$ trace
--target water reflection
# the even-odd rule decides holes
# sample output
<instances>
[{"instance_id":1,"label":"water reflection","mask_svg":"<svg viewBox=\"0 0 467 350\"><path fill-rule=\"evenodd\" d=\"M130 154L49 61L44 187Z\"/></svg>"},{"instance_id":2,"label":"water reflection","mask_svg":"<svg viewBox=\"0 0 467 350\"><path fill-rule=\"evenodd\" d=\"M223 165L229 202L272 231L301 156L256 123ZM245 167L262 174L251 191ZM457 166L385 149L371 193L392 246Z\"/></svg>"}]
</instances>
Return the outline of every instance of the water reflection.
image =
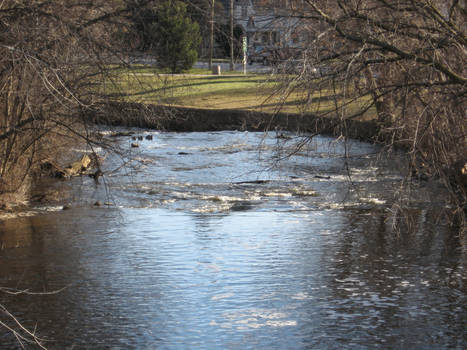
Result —
<instances>
[{"instance_id":1,"label":"water reflection","mask_svg":"<svg viewBox=\"0 0 467 350\"><path fill-rule=\"evenodd\" d=\"M0 221L0 250L15 248L19 248L26 247L31 245L34 237L35 226L31 224L31 219L9 219L11 220Z\"/></svg>"},{"instance_id":2,"label":"water reflection","mask_svg":"<svg viewBox=\"0 0 467 350\"><path fill-rule=\"evenodd\" d=\"M256 184L233 184L214 174L217 182L209 184L189 180L189 171L173 170L173 163L186 161L169 157L157 168L151 168L159 178L135 177L128 186L116 187L114 195L121 208L93 208L80 204L70 210L2 222L0 228L0 286L40 292L67 288L56 295L0 295L0 302L31 328L37 323L40 334L49 338L49 349L376 349L427 349L462 349L467 340L466 259L459 238L437 220L439 209L422 205L407 212L405 223L395 235L388 205L355 202L349 206L328 197L339 198L344 181L315 179L290 168L272 170L268 177L275 181ZM249 147L241 146L233 161L223 153L226 144L247 144L238 140L247 136L233 134L210 134L202 152L229 164L243 158L242 171L258 164ZM176 143L166 149L175 154L184 146L178 135L165 135L162 144ZM14 337L2 330L0 342L5 349L19 348ZM166 204L174 189L199 195ZM202 135L191 135L186 146L195 154ZM375 184L372 195L383 197L385 185ZM297 191L313 193L319 188L318 195L297 195ZM257 176L248 175L238 181L253 181ZM172 171L181 172L181 178L172 178ZM170 180L165 181L160 175L166 171ZM216 210L197 210L208 205ZM152 191L138 192L144 185ZM80 195L86 197L86 188Z\"/></svg>"}]
</instances>

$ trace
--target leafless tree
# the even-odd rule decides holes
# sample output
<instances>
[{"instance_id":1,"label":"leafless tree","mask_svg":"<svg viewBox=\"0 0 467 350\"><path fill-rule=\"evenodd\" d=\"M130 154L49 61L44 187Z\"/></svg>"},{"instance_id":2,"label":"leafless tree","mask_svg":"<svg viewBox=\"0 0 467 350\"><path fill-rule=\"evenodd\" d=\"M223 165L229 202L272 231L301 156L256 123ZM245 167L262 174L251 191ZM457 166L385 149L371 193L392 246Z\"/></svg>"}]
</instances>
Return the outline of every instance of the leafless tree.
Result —
<instances>
[{"instance_id":1,"label":"leafless tree","mask_svg":"<svg viewBox=\"0 0 467 350\"><path fill-rule=\"evenodd\" d=\"M64 145L86 144L91 150L100 141L92 137L92 129L83 111L96 111L107 101L102 85L110 81L116 64L124 61L126 45L121 41L129 27L127 21L128 7L120 1L93 0L4 0L0 2L0 197L10 204L23 188L25 192L44 159L57 159L64 153ZM42 342L35 331L27 328L4 307L0 304L0 312L9 322L0 322L0 328L10 330L21 343L33 342L42 347Z\"/></svg>"},{"instance_id":2,"label":"leafless tree","mask_svg":"<svg viewBox=\"0 0 467 350\"><path fill-rule=\"evenodd\" d=\"M75 142L77 138L92 145L92 139L86 122L77 111L95 108L104 99L97 86L110 76L110 63L121 60L121 47L119 39L126 23L120 21L127 8L111 1L4 0L0 4L0 172L1 179L0 194L17 193L20 187L29 181L32 170L36 170L43 159L56 156L60 144Z\"/></svg>"},{"instance_id":3,"label":"leafless tree","mask_svg":"<svg viewBox=\"0 0 467 350\"><path fill-rule=\"evenodd\" d=\"M419 177L438 178L449 189L451 212L465 230L467 170L466 75L467 41L466 34L467 12L465 0L306 0L295 2L284 16L296 19L296 28L301 36L300 46L302 51L301 61L294 61L293 74L284 74L283 94L302 93L304 111L329 97L329 108L316 108L313 112L319 116L336 118L336 125L344 136L350 120L376 118L380 132L377 141L383 142L388 148L403 147L410 157L408 175ZM290 66L283 65L284 73L290 73Z\"/></svg>"}]
</instances>

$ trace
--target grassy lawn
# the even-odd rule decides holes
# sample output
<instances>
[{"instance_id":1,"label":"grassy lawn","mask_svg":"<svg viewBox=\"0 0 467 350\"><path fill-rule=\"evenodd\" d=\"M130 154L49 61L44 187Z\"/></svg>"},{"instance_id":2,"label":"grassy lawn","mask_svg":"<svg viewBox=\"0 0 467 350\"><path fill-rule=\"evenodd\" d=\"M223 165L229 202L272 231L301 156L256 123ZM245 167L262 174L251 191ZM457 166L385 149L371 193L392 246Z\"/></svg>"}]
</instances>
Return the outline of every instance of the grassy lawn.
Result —
<instances>
[{"instance_id":1,"label":"grassy lawn","mask_svg":"<svg viewBox=\"0 0 467 350\"><path fill-rule=\"evenodd\" d=\"M212 75L208 69L193 69L184 74L178 75L165 74L151 67L136 64L129 69L116 68L113 77L107 81L104 87L105 93L113 95L117 99L132 102L159 104L207 109L232 109L253 110L272 113L279 110L283 112L294 113L331 113L335 106L334 91L328 90L311 93L299 89L285 96L284 93L278 93L279 81L269 74L250 74L244 75L238 72L227 72L220 76ZM347 112L351 113L367 101L361 99L357 101L348 101ZM339 97L339 102L343 104L343 98Z\"/></svg>"}]
</instances>

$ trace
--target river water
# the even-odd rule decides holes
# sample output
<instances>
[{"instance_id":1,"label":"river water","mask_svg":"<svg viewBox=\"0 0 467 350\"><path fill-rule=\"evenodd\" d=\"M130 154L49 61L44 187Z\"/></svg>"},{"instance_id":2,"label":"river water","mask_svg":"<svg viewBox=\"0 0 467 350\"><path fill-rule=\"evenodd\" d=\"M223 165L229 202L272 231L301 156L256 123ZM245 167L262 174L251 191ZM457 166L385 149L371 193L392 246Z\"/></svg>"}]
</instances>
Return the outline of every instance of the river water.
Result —
<instances>
[{"instance_id":1,"label":"river water","mask_svg":"<svg viewBox=\"0 0 467 350\"><path fill-rule=\"evenodd\" d=\"M22 216L0 222L0 285L4 291L25 290L33 294L12 295L0 292L0 303L28 327L35 328L49 349L464 349L467 342L467 294L466 253L459 239L439 218L443 203L426 183L415 184L405 218L393 229L394 195L401 177L398 158L381 159L378 147L359 142L345 143L319 136L290 158L292 139L250 132L170 133L136 130L142 136L152 135L152 140L133 141L127 136L116 140L132 157L109 155L105 162L105 177L98 186L88 176L57 184L61 191L69 191L72 209L62 211L57 204L45 204ZM5 328L0 328L0 349L19 349L18 341ZM9 317L0 313L0 321L13 325ZM408 192L398 192L398 198L408 197ZM92 206L97 200L110 205ZM139 148L130 148L131 142L139 142Z\"/></svg>"}]
</instances>

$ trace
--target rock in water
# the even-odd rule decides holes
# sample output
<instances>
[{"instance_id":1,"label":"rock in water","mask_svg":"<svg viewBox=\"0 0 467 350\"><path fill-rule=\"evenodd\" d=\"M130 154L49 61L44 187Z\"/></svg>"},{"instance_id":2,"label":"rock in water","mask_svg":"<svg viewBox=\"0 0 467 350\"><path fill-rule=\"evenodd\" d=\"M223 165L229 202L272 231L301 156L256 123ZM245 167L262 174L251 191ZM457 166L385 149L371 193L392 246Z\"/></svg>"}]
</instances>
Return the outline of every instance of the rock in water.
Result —
<instances>
[{"instance_id":1,"label":"rock in water","mask_svg":"<svg viewBox=\"0 0 467 350\"><path fill-rule=\"evenodd\" d=\"M83 155L81 159L78 161L74 162L63 170L66 177L69 177L78 175L87 169L91 163L91 158L87 155Z\"/></svg>"}]
</instances>

